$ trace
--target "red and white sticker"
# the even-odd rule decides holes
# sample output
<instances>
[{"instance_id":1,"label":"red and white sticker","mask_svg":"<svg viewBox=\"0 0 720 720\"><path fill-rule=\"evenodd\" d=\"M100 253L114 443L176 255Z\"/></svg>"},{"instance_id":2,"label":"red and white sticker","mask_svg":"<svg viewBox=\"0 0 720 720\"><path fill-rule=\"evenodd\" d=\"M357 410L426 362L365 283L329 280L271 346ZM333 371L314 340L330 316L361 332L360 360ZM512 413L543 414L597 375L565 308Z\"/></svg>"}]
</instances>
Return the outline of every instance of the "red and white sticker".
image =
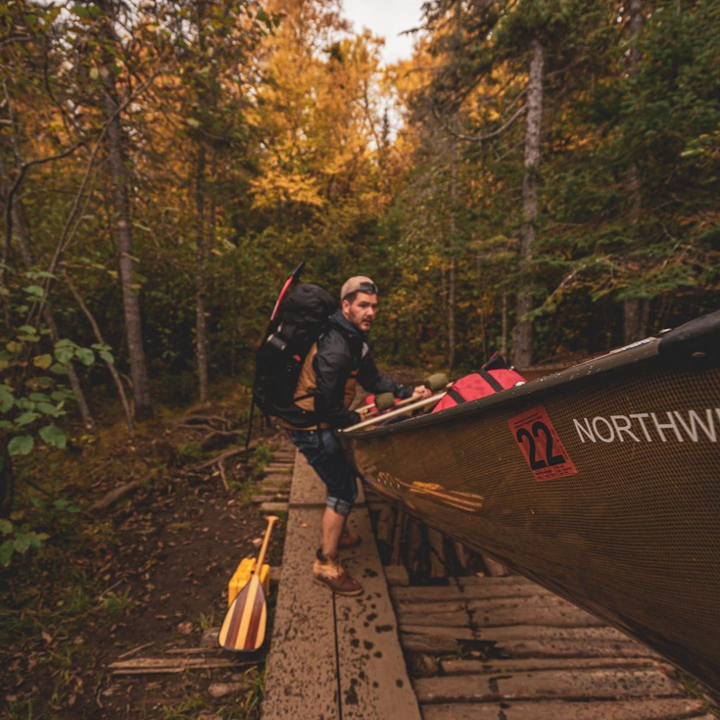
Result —
<instances>
[{"instance_id":1,"label":"red and white sticker","mask_svg":"<svg viewBox=\"0 0 720 720\"><path fill-rule=\"evenodd\" d=\"M539 406L511 419L508 423L515 439L529 466L537 482L574 475L578 472L567 452L544 407Z\"/></svg>"}]
</instances>

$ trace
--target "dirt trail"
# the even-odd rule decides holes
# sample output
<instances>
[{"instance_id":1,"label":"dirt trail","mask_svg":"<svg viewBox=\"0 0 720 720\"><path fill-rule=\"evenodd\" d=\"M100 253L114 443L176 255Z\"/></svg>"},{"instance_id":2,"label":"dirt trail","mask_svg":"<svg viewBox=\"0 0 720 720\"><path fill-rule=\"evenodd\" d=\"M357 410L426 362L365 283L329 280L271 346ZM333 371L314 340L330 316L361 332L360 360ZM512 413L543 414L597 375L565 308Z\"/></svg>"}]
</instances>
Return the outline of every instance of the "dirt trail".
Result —
<instances>
[{"instance_id":1,"label":"dirt trail","mask_svg":"<svg viewBox=\"0 0 720 720\"><path fill-rule=\"evenodd\" d=\"M222 467L230 487L226 489L215 467L208 468L205 475L188 475L186 466L168 470L162 481L151 483L104 511L90 532L99 538L93 552L66 555L61 573L65 588L38 581L33 607L35 627L31 629L17 597L27 598L31 579L22 577L23 568L0 589L12 599L2 601L7 608L16 600L15 613L26 621L24 636L0 653L0 697L4 696L2 717L65 720L158 718L166 720L185 718L253 718L259 716L264 650L254 657L224 653L208 637L210 628L220 626L227 607L227 583L241 558L256 556L266 523L257 505L249 503L253 482L259 479L258 467L233 458ZM208 667L172 673L116 674L110 664L119 660L199 663ZM266 562L277 566L281 560L285 526L281 522L273 533ZM93 594L88 611L68 607L62 623L53 624L58 614L53 605L66 608L67 598L84 595ZM264 448L291 449L284 435L267 433L260 439ZM212 450L205 455L211 458L223 450ZM271 613L275 598L271 595L269 605ZM74 586L73 577L84 579Z\"/></svg>"},{"instance_id":2,"label":"dirt trail","mask_svg":"<svg viewBox=\"0 0 720 720\"><path fill-rule=\"evenodd\" d=\"M256 506L244 505L236 499L230 499L218 482L204 487L178 489L153 513L128 519L123 528L127 538L126 548L146 569L129 582L129 597L138 598L138 604L110 635L114 646L102 657L107 665L139 647L131 657L164 657L169 649L200 648L204 630L220 625L225 612L227 583L240 559L257 554L256 540L261 537L266 524ZM183 674L122 676L109 678L99 695L106 718L162 717L169 704L177 706L176 717L198 717L197 712L223 710L228 703L243 707L257 675L254 668L238 664L238 668L195 670ZM207 693L209 686L217 683L244 683L247 692L236 690L237 698L212 699ZM269 563L280 564L283 531L274 533L269 550ZM235 660L210 646L210 653L197 654L197 658Z\"/></svg>"}]
</instances>

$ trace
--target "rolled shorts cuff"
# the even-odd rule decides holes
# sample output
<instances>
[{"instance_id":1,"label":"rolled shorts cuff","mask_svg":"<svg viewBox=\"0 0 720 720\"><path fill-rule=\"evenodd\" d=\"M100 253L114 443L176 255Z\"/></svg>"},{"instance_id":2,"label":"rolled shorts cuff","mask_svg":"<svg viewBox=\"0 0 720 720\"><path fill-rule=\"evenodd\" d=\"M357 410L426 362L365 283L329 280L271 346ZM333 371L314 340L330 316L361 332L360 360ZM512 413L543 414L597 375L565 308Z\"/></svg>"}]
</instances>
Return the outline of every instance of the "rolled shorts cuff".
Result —
<instances>
[{"instance_id":1,"label":"rolled shorts cuff","mask_svg":"<svg viewBox=\"0 0 720 720\"><path fill-rule=\"evenodd\" d=\"M327 490L327 506L343 515L348 515L358 493L356 475L354 469L350 465L338 440L330 430L319 431L296 431L291 436L292 441L304 455L310 465L319 476L326 486Z\"/></svg>"},{"instance_id":2,"label":"rolled shorts cuff","mask_svg":"<svg viewBox=\"0 0 720 720\"><path fill-rule=\"evenodd\" d=\"M336 497L328 496L326 500L326 506L338 514L344 516L348 516L352 510L353 502Z\"/></svg>"}]
</instances>

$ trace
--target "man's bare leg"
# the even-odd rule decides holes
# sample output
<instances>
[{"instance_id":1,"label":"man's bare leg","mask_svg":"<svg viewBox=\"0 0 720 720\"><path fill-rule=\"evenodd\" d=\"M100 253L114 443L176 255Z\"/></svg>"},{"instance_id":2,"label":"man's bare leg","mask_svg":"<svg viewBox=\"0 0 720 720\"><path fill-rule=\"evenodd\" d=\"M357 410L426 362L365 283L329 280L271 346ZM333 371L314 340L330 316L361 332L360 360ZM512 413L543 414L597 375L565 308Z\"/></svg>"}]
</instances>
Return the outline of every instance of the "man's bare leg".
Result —
<instances>
[{"instance_id":1,"label":"man's bare leg","mask_svg":"<svg viewBox=\"0 0 720 720\"><path fill-rule=\"evenodd\" d=\"M323 515L322 524L322 554L326 557L337 559L338 555L338 544L347 520L347 516L339 514L329 507L326 507Z\"/></svg>"},{"instance_id":2,"label":"man's bare leg","mask_svg":"<svg viewBox=\"0 0 720 720\"><path fill-rule=\"evenodd\" d=\"M360 595L363 591L362 585L355 579L346 573L338 559L339 541L346 523L346 516L340 514L326 506L322 522L322 545L313 566L313 572L316 579L329 587L337 594L349 596Z\"/></svg>"}]
</instances>

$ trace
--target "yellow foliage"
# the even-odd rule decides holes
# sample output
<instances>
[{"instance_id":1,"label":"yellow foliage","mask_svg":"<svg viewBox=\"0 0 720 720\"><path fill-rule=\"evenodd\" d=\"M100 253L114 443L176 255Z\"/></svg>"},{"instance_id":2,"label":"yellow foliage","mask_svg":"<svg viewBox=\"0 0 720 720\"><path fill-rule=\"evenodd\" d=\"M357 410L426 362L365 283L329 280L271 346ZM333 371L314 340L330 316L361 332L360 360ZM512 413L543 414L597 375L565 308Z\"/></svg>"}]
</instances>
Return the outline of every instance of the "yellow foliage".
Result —
<instances>
[{"instance_id":1,"label":"yellow foliage","mask_svg":"<svg viewBox=\"0 0 720 720\"><path fill-rule=\"evenodd\" d=\"M283 12L283 20L274 34L266 38L257 70L271 80L260 87L254 110L250 111L250 121L262 132L264 152L259 161L260 174L251 184L254 207L267 208L290 202L320 209L336 202L352 188L359 195L378 193L376 181L381 116L377 106L379 69L379 49L382 43L368 32L351 36L335 2L293 0L271 3L269 10ZM369 204L377 206L377 196Z\"/></svg>"}]
</instances>

